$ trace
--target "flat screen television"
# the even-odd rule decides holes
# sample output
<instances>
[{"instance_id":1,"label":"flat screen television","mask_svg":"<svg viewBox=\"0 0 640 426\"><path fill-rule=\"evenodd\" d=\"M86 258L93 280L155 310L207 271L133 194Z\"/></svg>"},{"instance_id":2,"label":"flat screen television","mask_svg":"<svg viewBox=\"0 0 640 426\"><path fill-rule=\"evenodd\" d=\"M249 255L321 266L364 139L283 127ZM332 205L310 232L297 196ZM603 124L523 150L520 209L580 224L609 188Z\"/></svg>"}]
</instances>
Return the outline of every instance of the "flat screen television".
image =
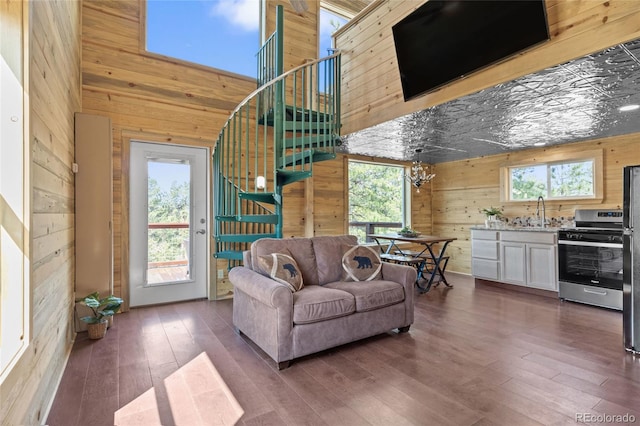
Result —
<instances>
[{"instance_id":1,"label":"flat screen television","mask_svg":"<svg viewBox=\"0 0 640 426\"><path fill-rule=\"evenodd\" d=\"M549 34L544 0L429 0L392 27L397 59L405 101L415 98L482 68L495 63L516 53L549 39Z\"/></svg>"}]
</instances>

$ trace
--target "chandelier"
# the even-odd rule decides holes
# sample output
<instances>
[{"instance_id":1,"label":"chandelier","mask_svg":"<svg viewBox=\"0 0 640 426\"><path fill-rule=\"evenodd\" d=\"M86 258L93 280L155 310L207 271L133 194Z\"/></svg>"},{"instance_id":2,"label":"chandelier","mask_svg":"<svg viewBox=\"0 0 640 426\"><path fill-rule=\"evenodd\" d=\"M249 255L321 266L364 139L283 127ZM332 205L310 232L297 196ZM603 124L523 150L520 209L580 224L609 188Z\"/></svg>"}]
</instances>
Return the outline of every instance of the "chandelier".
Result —
<instances>
[{"instance_id":1,"label":"chandelier","mask_svg":"<svg viewBox=\"0 0 640 426\"><path fill-rule=\"evenodd\" d=\"M412 163L410 175L405 175L405 178L416 188L416 192L420 192L420 187L424 184L428 183L435 177L435 173L428 173L428 166L424 166L420 160L417 160ZM421 150L416 150L417 153L421 152Z\"/></svg>"}]
</instances>

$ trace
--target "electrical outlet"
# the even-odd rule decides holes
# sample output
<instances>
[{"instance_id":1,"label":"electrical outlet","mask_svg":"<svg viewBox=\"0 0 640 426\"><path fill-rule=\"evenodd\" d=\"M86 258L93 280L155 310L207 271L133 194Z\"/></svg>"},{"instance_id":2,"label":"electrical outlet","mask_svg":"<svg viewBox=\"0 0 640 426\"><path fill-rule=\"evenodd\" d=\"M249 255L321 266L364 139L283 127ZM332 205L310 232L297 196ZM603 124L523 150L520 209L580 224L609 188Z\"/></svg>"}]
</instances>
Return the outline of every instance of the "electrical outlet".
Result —
<instances>
[{"instance_id":1,"label":"electrical outlet","mask_svg":"<svg viewBox=\"0 0 640 426\"><path fill-rule=\"evenodd\" d=\"M224 270L221 269L217 271L217 278L220 279L224 278Z\"/></svg>"}]
</instances>

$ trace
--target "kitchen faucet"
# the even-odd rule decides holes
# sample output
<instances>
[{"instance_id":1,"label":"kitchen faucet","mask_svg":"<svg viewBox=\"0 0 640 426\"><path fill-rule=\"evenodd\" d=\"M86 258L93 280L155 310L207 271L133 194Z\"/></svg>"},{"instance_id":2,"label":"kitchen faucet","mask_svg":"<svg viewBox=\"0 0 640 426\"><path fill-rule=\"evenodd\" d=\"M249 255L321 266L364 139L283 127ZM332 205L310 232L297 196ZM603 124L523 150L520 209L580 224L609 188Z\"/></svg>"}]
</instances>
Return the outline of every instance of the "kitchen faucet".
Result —
<instances>
[{"instance_id":1,"label":"kitchen faucet","mask_svg":"<svg viewBox=\"0 0 640 426\"><path fill-rule=\"evenodd\" d=\"M537 202L536 212L536 216L537 216L541 227L545 228L546 224L545 213L545 204L543 196L539 196ZM540 216L540 202L542 202L542 215L540 219Z\"/></svg>"}]
</instances>

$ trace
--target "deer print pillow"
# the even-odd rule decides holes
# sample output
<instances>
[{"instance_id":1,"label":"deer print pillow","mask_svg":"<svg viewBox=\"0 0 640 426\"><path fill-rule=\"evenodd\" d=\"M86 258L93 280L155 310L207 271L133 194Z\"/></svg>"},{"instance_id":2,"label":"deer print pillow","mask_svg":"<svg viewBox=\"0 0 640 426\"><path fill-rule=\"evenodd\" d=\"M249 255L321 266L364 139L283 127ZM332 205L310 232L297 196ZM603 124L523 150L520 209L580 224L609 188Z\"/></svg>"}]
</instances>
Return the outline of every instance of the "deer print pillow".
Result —
<instances>
[{"instance_id":1,"label":"deer print pillow","mask_svg":"<svg viewBox=\"0 0 640 426\"><path fill-rule=\"evenodd\" d=\"M357 281L369 281L378 278L382 267L382 263L379 254L374 248L367 246L354 246L345 252L342 258L342 265L348 280Z\"/></svg>"},{"instance_id":2,"label":"deer print pillow","mask_svg":"<svg viewBox=\"0 0 640 426\"><path fill-rule=\"evenodd\" d=\"M303 278L299 268L296 262L291 256L280 253L271 253L270 255L258 256L258 262L261 268L268 273L271 278L286 285L294 292L301 290L303 287Z\"/></svg>"}]
</instances>

